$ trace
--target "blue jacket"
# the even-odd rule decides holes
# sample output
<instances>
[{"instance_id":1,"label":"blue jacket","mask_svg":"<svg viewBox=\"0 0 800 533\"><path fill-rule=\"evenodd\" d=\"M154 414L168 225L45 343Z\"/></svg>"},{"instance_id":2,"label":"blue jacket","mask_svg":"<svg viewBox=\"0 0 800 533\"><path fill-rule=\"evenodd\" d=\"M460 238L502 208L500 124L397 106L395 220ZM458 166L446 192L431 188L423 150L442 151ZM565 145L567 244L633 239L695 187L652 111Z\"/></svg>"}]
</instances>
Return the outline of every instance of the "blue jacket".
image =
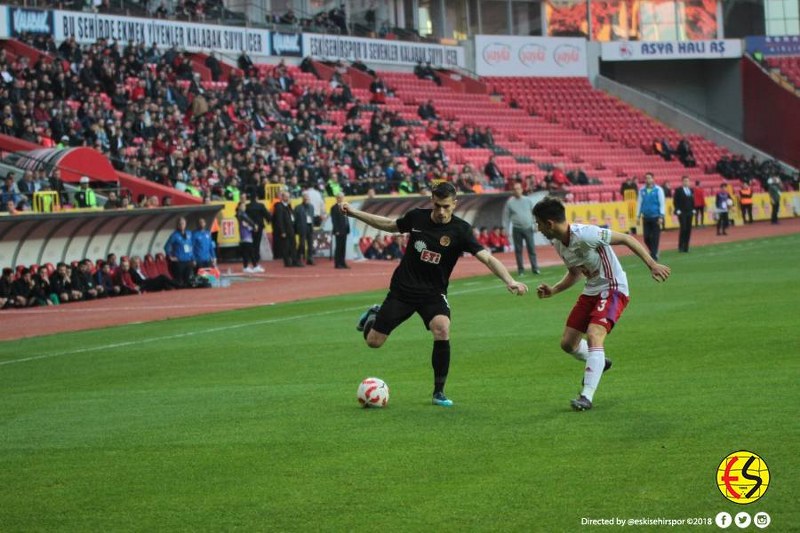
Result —
<instances>
[{"instance_id":1,"label":"blue jacket","mask_svg":"<svg viewBox=\"0 0 800 533\"><path fill-rule=\"evenodd\" d=\"M192 232L187 230L185 234L181 234L177 229L171 235L165 245L165 252L168 257L176 257L178 262L194 261L192 236Z\"/></svg>"},{"instance_id":2,"label":"blue jacket","mask_svg":"<svg viewBox=\"0 0 800 533\"><path fill-rule=\"evenodd\" d=\"M637 215L646 218L652 218L665 217L665 197L663 189L659 185L655 185L650 190L646 186L640 189L637 202Z\"/></svg>"},{"instance_id":3,"label":"blue jacket","mask_svg":"<svg viewBox=\"0 0 800 533\"><path fill-rule=\"evenodd\" d=\"M192 233L192 239L194 259L198 262L210 262L211 260L216 258L215 248L215 244L208 230L197 230Z\"/></svg>"}]
</instances>

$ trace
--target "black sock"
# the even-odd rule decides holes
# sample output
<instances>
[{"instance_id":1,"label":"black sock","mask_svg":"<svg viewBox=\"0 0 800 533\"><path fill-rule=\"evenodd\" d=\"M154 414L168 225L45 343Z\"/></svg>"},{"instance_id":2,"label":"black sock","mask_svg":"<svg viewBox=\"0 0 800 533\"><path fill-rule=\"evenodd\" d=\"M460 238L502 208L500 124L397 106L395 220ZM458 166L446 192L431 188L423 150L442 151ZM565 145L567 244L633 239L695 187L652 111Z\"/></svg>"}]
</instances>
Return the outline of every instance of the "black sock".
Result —
<instances>
[{"instance_id":1,"label":"black sock","mask_svg":"<svg viewBox=\"0 0 800 533\"><path fill-rule=\"evenodd\" d=\"M450 344L449 340L435 340L433 344L432 359L432 365L434 372L434 394L443 392L449 369L450 359Z\"/></svg>"}]
</instances>

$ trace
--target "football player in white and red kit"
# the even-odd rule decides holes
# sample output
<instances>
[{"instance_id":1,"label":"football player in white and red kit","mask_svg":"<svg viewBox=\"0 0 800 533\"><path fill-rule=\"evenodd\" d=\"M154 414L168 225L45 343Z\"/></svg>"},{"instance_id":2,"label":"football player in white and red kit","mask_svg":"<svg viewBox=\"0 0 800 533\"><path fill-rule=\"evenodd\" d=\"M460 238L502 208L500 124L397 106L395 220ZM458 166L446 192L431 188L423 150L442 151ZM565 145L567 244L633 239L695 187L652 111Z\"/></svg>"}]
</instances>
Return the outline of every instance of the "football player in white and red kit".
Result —
<instances>
[{"instance_id":1,"label":"football player in white and red kit","mask_svg":"<svg viewBox=\"0 0 800 533\"><path fill-rule=\"evenodd\" d=\"M664 281L670 276L670 268L655 261L644 246L631 236L592 225L567 223L564 205L556 198L548 196L535 205L533 211L538 230L550 240L567 267L567 272L562 279L552 286L544 283L537 287L538 298L548 298L566 290L578 282L581 277L586 277L585 287L568 317L561 341L561 348L585 363L582 391L578 397L571 401L571 407L577 411L591 410L594 395L603 372L611 367L611 361L605 358L604 341L622 314L629 301L627 277L611 245L624 244L645 263L656 281Z\"/></svg>"}]
</instances>

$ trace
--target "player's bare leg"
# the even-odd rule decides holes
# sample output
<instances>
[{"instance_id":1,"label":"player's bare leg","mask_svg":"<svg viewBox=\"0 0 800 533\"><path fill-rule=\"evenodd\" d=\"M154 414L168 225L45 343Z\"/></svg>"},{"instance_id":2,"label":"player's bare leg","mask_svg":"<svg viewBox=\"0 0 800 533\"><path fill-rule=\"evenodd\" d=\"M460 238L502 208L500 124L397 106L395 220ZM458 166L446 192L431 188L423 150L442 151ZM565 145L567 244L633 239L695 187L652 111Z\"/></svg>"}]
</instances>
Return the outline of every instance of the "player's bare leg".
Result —
<instances>
[{"instance_id":1,"label":"player's bare leg","mask_svg":"<svg viewBox=\"0 0 800 533\"><path fill-rule=\"evenodd\" d=\"M388 335L378 332L371 328L366 336L366 344L371 348L379 348L384 344L388 337Z\"/></svg>"},{"instance_id":2,"label":"player's bare leg","mask_svg":"<svg viewBox=\"0 0 800 533\"><path fill-rule=\"evenodd\" d=\"M436 315L429 324L429 327L434 339L432 355L432 365L434 373L434 390L432 400L432 404L447 407L453 406L453 402L446 397L444 393L444 388L449 370L450 358L450 344L449 339L450 319L445 315Z\"/></svg>"}]
</instances>

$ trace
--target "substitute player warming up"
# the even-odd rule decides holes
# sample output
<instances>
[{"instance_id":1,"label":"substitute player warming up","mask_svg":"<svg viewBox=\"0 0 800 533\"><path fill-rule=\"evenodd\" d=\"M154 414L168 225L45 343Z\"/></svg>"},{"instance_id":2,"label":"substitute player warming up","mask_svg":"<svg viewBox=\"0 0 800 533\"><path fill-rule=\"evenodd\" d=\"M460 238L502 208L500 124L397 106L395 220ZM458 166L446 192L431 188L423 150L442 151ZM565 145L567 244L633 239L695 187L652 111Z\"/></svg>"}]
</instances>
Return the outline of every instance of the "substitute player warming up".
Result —
<instances>
[{"instance_id":1,"label":"substitute player warming up","mask_svg":"<svg viewBox=\"0 0 800 533\"><path fill-rule=\"evenodd\" d=\"M436 186L432 192L432 209L413 209L396 220L358 210L345 203L341 207L346 214L382 231L391 233L402 232L410 235L406 252L392 276L389 292L381 306L375 305L361 316L357 329L363 331L367 345L373 348L380 348L393 330L416 312L422 319L425 326L433 335L432 363L434 375L433 405L449 407L454 403L445 396L444 389L450 363L450 308L446 297L450 276L458 260L465 251L471 253L506 284L508 291L517 295L524 295L528 289L526 285L513 280L505 266L477 242L470 224L453 215L456 204L456 190L452 184L444 182Z\"/></svg>"},{"instance_id":2,"label":"substitute player warming up","mask_svg":"<svg viewBox=\"0 0 800 533\"><path fill-rule=\"evenodd\" d=\"M656 263L646 248L633 237L593 225L567 224L564 205L556 198L546 197L534 206L533 212L539 231L550 240L567 267L567 272L561 280L554 285L540 284L537 289L538 298L548 298L573 286L582 276L586 277L585 287L568 318L561 341L561 348L585 363L582 391L578 397L570 402L575 411L591 410L594 395L603 373L611 367L611 361L605 357L604 342L607 335L618 321L629 301L627 277L610 245L623 244L635 253L647 266L656 281L664 281L670 276L670 267Z\"/></svg>"}]
</instances>

